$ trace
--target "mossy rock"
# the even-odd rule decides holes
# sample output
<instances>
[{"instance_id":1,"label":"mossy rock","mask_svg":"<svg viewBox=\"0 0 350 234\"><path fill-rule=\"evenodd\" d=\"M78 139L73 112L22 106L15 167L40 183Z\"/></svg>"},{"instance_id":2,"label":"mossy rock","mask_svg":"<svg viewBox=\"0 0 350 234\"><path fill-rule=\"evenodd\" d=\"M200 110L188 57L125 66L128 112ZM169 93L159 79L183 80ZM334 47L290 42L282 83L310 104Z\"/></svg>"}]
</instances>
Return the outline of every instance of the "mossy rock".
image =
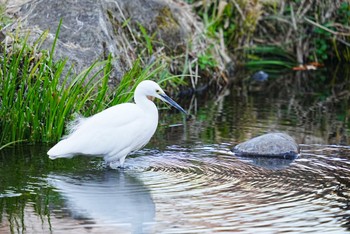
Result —
<instances>
[{"instance_id":1,"label":"mossy rock","mask_svg":"<svg viewBox=\"0 0 350 234\"><path fill-rule=\"evenodd\" d=\"M41 1L30 0L26 1L10 1L5 5L6 11L14 20L12 26L6 28L10 32L20 28L24 35L30 31L29 42L35 42L45 31L49 30L47 39L41 47L50 51L61 18L62 24L55 51L54 59L67 59L67 69L72 65L73 72L79 73L91 65L94 61L106 59L110 53L113 58L113 71L111 75L112 81L119 81L130 68L139 55L137 48L144 46L143 37L139 27L144 27L152 41L153 50L157 51L158 47L163 47L167 57L185 53L188 41L193 41L193 37L203 30L203 26L192 12L190 7L184 2L179 3L172 0L103 0L65 1L49 0Z\"/></svg>"}]
</instances>

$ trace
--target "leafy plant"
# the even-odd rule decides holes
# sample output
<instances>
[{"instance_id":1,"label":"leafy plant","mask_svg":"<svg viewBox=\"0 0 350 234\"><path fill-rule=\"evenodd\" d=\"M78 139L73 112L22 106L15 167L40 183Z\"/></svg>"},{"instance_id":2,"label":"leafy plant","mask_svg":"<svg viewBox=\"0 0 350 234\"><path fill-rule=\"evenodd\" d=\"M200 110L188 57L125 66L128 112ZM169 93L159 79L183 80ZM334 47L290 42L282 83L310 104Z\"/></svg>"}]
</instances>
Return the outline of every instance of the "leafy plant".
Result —
<instances>
[{"instance_id":1,"label":"leafy plant","mask_svg":"<svg viewBox=\"0 0 350 234\"><path fill-rule=\"evenodd\" d=\"M324 30L320 28L316 28L315 27L314 32L317 36L313 38L313 44L315 48L314 53L310 54L309 59L312 61L318 61L322 62L328 59L328 52L331 46L330 40L331 36L331 33ZM324 26L327 27L327 25Z\"/></svg>"},{"instance_id":2,"label":"leafy plant","mask_svg":"<svg viewBox=\"0 0 350 234\"><path fill-rule=\"evenodd\" d=\"M206 54L199 55L198 57L198 61L199 67L203 70L209 67L210 68L214 68L217 64L214 58L212 57L210 53L206 53Z\"/></svg>"}]
</instances>

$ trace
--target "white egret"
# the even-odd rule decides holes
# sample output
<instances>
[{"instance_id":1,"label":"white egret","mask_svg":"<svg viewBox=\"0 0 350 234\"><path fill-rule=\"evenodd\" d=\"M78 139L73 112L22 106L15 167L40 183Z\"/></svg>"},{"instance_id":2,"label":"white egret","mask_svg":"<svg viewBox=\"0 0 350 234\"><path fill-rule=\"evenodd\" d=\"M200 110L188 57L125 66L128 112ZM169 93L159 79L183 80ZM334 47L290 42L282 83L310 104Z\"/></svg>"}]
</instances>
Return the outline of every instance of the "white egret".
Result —
<instances>
[{"instance_id":1,"label":"white egret","mask_svg":"<svg viewBox=\"0 0 350 234\"><path fill-rule=\"evenodd\" d=\"M152 97L158 98L163 101L173 106L182 112L186 114L186 111L173 100L167 96L157 83L149 80L141 81L136 88L134 95L134 99L135 103L125 103L113 106L105 110L90 117L78 119L71 129L71 133L51 148L48 152L50 159L63 158L70 158L76 155L81 155L102 156L107 163L113 163L119 161L120 167L123 167L124 160L129 153L138 150L148 143L155 132L158 124L158 111L156 105L152 102Z\"/></svg>"}]
</instances>

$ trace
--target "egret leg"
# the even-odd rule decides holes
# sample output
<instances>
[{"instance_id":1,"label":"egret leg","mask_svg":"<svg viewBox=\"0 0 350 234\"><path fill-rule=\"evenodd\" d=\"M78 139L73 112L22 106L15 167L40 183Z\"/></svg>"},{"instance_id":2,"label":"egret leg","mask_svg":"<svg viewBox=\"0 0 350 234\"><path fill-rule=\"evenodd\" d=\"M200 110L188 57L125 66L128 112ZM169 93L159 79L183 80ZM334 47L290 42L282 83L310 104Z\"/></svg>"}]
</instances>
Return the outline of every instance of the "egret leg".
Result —
<instances>
[{"instance_id":1,"label":"egret leg","mask_svg":"<svg viewBox=\"0 0 350 234\"><path fill-rule=\"evenodd\" d=\"M119 165L119 163L116 163L115 161L113 162L109 162L108 164L110 168L114 170L117 169L118 169Z\"/></svg>"},{"instance_id":2,"label":"egret leg","mask_svg":"<svg viewBox=\"0 0 350 234\"><path fill-rule=\"evenodd\" d=\"M127 155L124 156L119 159L119 162L120 166L118 167L123 168L124 168L124 163L126 156Z\"/></svg>"},{"instance_id":3,"label":"egret leg","mask_svg":"<svg viewBox=\"0 0 350 234\"><path fill-rule=\"evenodd\" d=\"M109 161L109 167L113 169L119 169L117 168L124 169L124 163L126 156L126 155L122 157L118 160L120 161L117 160ZM108 163L108 160L107 161Z\"/></svg>"}]
</instances>

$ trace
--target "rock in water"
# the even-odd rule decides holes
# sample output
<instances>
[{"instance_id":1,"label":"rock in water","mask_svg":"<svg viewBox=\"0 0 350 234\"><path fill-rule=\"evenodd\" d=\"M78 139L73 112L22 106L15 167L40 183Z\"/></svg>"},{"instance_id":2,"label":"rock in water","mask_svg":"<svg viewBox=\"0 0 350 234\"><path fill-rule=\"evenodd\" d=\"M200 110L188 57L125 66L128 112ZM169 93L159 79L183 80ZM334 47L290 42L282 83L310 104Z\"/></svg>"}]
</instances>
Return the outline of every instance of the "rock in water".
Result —
<instances>
[{"instance_id":1,"label":"rock in water","mask_svg":"<svg viewBox=\"0 0 350 234\"><path fill-rule=\"evenodd\" d=\"M297 157L300 151L298 145L293 138L288 135L284 133L269 133L261 136L256 137L245 142L239 144L235 146L232 150L236 155L246 157L275 157L289 159L293 159Z\"/></svg>"}]
</instances>

